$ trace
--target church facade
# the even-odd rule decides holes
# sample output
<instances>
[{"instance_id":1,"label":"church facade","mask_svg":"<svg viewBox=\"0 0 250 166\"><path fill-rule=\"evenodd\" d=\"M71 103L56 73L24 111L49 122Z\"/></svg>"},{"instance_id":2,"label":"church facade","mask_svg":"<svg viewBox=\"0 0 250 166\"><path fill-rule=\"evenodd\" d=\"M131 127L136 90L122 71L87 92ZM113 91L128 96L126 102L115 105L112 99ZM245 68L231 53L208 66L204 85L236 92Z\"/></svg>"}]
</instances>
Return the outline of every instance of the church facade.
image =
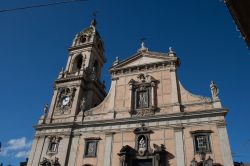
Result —
<instances>
[{"instance_id":1,"label":"church facade","mask_svg":"<svg viewBox=\"0 0 250 166\"><path fill-rule=\"evenodd\" d=\"M172 49L167 53L152 52L142 44L140 49L126 60L121 61L117 58L110 68L111 80L110 90L106 94L104 83L100 81L101 71L106 59L104 53L104 44L96 28L96 21L92 20L91 25L76 35L70 48L66 68L61 71L54 85L54 93L50 105L44 106L44 112L35 128L35 135L27 166L191 166L198 166L202 165L211 166L233 166L225 119L228 110L222 107L218 94L218 89L212 80L210 87L213 97L203 97L192 94L183 87L177 76L177 70L180 64L180 60Z\"/></svg>"}]
</instances>

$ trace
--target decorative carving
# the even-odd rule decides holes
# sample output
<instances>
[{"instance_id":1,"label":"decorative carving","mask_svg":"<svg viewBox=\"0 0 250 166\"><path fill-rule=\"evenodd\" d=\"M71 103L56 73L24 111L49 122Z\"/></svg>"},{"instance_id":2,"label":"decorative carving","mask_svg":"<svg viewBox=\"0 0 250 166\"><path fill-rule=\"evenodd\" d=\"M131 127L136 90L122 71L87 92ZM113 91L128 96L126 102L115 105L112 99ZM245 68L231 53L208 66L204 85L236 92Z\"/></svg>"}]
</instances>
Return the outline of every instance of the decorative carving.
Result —
<instances>
[{"instance_id":1,"label":"decorative carving","mask_svg":"<svg viewBox=\"0 0 250 166\"><path fill-rule=\"evenodd\" d=\"M40 162L40 165L43 166L61 166L61 164L59 162L59 158L56 157L52 159L48 159L44 157L42 162Z\"/></svg>"},{"instance_id":2,"label":"decorative carving","mask_svg":"<svg viewBox=\"0 0 250 166\"><path fill-rule=\"evenodd\" d=\"M167 152L165 147L162 143L159 147L159 145L153 144L154 148L154 150L150 148L150 135L153 131L146 127L145 127L144 123L141 123L141 127L137 128L134 130L135 138L135 148L133 148L128 145L123 146L118 154L120 157L120 166L142 165L153 165L151 166L167 165L166 156L168 154L168 158L171 158L171 154Z\"/></svg>"},{"instance_id":3,"label":"decorative carving","mask_svg":"<svg viewBox=\"0 0 250 166\"><path fill-rule=\"evenodd\" d=\"M49 142L48 151L47 149L47 154L52 155L57 154L58 153L58 149L60 141L62 138L58 136L48 136Z\"/></svg>"},{"instance_id":4,"label":"decorative carving","mask_svg":"<svg viewBox=\"0 0 250 166\"><path fill-rule=\"evenodd\" d=\"M216 85L214 81L211 81L210 86L211 91L212 95L213 100L214 99L218 99L219 97L218 98L219 90Z\"/></svg>"},{"instance_id":5,"label":"decorative carving","mask_svg":"<svg viewBox=\"0 0 250 166\"><path fill-rule=\"evenodd\" d=\"M141 156L143 156L147 153L150 153L152 151L150 147L150 135L152 132L152 130L151 130L147 128L146 128L144 123L141 123L141 127L140 128L136 128L134 131L135 135L136 135L135 140L135 149L139 152L137 153Z\"/></svg>"},{"instance_id":6,"label":"decorative carving","mask_svg":"<svg viewBox=\"0 0 250 166\"><path fill-rule=\"evenodd\" d=\"M137 117L150 116L154 115L154 111L155 113L154 109L137 109L139 110L135 110L131 111L132 116L135 117Z\"/></svg>"},{"instance_id":7,"label":"decorative carving","mask_svg":"<svg viewBox=\"0 0 250 166\"><path fill-rule=\"evenodd\" d=\"M70 109L71 109L75 93L76 89L77 88L62 88L60 89L59 90L59 94L58 96L56 110L55 115L67 114L70 113Z\"/></svg>"},{"instance_id":8,"label":"decorative carving","mask_svg":"<svg viewBox=\"0 0 250 166\"><path fill-rule=\"evenodd\" d=\"M165 145L161 144L160 146L156 144L153 144L154 150L154 152L162 152L166 150L166 149Z\"/></svg>"},{"instance_id":9,"label":"decorative carving","mask_svg":"<svg viewBox=\"0 0 250 166\"><path fill-rule=\"evenodd\" d=\"M136 81L132 79L129 82L129 84L131 92L131 115L137 117L143 116L147 116L154 115L154 113L156 106L155 95L156 90L155 89L158 82L158 81L153 78L152 76L143 74L142 73L137 76L137 81Z\"/></svg>"}]
</instances>

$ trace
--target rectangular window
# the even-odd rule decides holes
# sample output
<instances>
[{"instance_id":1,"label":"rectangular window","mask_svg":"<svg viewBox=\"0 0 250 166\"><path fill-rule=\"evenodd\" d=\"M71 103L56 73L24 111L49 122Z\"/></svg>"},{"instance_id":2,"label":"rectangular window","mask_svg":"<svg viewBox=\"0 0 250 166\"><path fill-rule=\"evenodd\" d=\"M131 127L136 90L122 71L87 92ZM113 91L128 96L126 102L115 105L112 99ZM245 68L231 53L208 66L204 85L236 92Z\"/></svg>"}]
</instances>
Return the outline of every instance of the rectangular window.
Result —
<instances>
[{"instance_id":1,"label":"rectangular window","mask_svg":"<svg viewBox=\"0 0 250 166\"><path fill-rule=\"evenodd\" d=\"M193 135L194 141L194 145L195 151L196 153L207 152L211 152L210 143L210 134L208 133L197 133Z\"/></svg>"},{"instance_id":2,"label":"rectangular window","mask_svg":"<svg viewBox=\"0 0 250 166\"><path fill-rule=\"evenodd\" d=\"M85 151L84 156L87 157L96 157L97 147L97 145L98 141L96 140L87 140L85 143Z\"/></svg>"}]
</instances>

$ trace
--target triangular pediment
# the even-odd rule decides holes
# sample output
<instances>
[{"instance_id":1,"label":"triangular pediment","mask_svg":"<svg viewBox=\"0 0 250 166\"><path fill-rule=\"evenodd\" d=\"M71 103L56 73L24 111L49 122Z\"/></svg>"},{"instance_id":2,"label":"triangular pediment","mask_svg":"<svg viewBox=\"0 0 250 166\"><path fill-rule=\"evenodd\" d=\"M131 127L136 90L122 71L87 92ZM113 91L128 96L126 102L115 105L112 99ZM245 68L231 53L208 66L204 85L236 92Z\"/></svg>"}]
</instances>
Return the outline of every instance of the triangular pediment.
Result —
<instances>
[{"instance_id":1,"label":"triangular pediment","mask_svg":"<svg viewBox=\"0 0 250 166\"><path fill-rule=\"evenodd\" d=\"M156 58L155 57L141 56L141 57L123 66L124 67L138 66L140 65L152 63L156 63L162 61L162 59Z\"/></svg>"},{"instance_id":2,"label":"triangular pediment","mask_svg":"<svg viewBox=\"0 0 250 166\"><path fill-rule=\"evenodd\" d=\"M163 54L151 52L148 52L144 53L138 53L127 59L112 67L113 68L124 68L138 66L150 64L163 62L169 60L173 58L174 57L169 57L168 54Z\"/></svg>"}]
</instances>

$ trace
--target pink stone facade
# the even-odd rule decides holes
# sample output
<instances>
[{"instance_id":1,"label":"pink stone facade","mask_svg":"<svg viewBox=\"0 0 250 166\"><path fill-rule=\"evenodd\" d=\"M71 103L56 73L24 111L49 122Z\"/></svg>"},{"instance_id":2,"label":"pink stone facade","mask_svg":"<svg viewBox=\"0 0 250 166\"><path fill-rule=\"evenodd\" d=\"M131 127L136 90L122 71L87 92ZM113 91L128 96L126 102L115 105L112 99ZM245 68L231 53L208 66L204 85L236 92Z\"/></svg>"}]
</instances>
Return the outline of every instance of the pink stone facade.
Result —
<instances>
[{"instance_id":1,"label":"pink stone facade","mask_svg":"<svg viewBox=\"0 0 250 166\"><path fill-rule=\"evenodd\" d=\"M202 164L201 152L196 151L202 147L206 148L204 163L209 159L214 160L212 165L233 166L229 142L225 122L226 109L222 107L218 97L204 97L192 94L183 87L178 79L177 72L180 62L176 54L171 50L167 53L150 52L144 45L133 55L122 61L117 60L110 69L111 78L112 76L110 91L106 94L104 86L99 77L105 59L102 39L96 29L95 20L89 27L77 34L69 51L69 56L66 68L60 72L58 78L55 82L54 93L48 112L43 115L35 127L36 131L31 153L29 159L28 166L35 166L48 164L66 166L134 166L142 164L156 166L189 166L194 159L197 166ZM54 150L48 153L48 147L55 143L49 138L61 138ZM200 134L205 137L200 138Z\"/></svg>"}]
</instances>

